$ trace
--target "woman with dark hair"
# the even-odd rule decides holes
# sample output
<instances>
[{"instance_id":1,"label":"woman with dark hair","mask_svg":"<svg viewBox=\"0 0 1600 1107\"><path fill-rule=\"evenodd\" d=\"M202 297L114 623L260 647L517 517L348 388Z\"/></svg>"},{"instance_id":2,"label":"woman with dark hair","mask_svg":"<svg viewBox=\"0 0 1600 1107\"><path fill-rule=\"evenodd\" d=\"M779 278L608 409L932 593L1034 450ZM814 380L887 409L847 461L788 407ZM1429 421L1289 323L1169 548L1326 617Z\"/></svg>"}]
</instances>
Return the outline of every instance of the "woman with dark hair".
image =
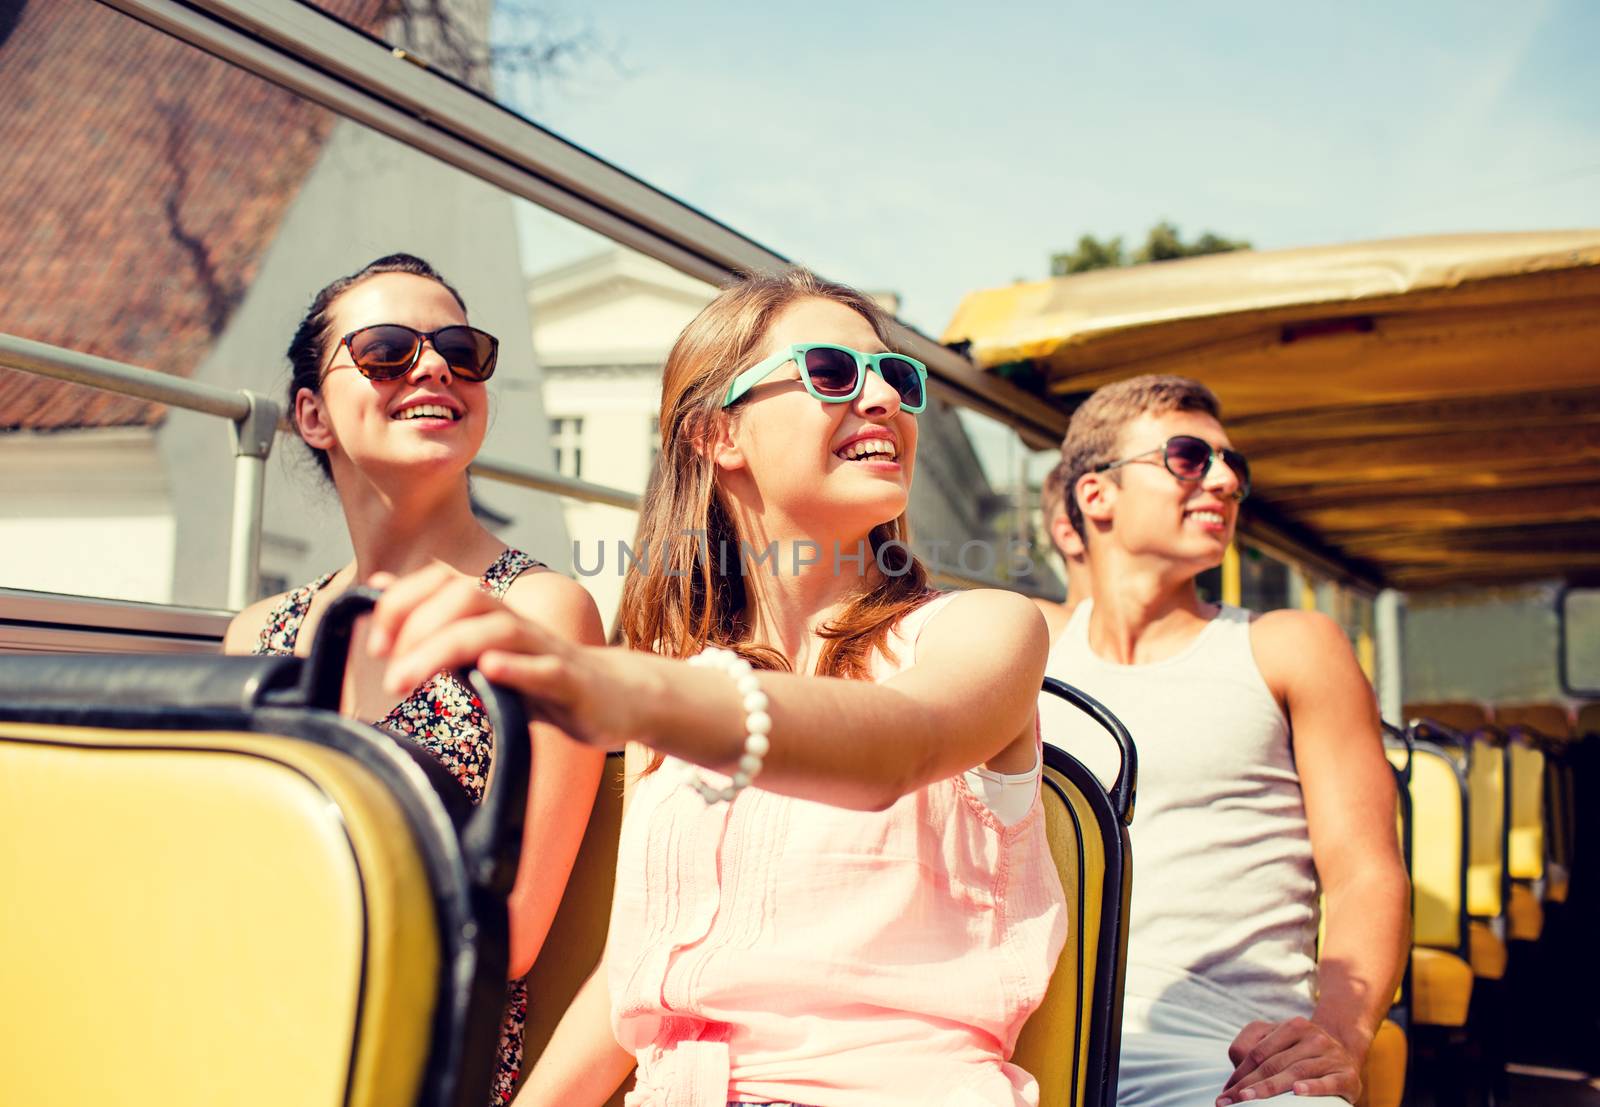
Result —
<instances>
[{"instance_id":1,"label":"woman with dark hair","mask_svg":"<svg viewBox=\"0 0 1600 1107\"><path fill-rule=\"evenodd\" d=\"M295 426L340 497L354 552L352 562L302 587L251 605L232 620L224 646L227 653L306 653L327 604L346 589L378 572L407 573L431 567L439 577L472 588L572 642L599 644L604 636L594 602L581 586L499 541L472 514L466 470L482 444L489 419L485 384L497 365L498 341L468 323L463 298L429 265L417 257L398 253L380 259L320 290L290 344L290 408ZM520 1073L526 998L522 980L545 939L584 831L604 758L599 751L578 746L547 726L530 727L538 770L530 790L522 864L510 902L511 974L493 1102L508 1103ZM385 687L384 663L355 648L347 677L345 711L417 742L443 764L477 803L491 772L496 738L477 698L448 671L434 670L392 694Z\"/></svg>"},{"instance_id":2,"label":"woman with dark hair","mask_svg":"<svg viewBox=\"0 0 1600 1107\"><path fill-rule=\"evenodd\" d=\"M905 512L917 447L917 415L927 404L925 367L891 350L887 321L867 297L801 272L749 279L722 293L680 336L663 370L662 458L645 501L636 546L650 551L626 581L620 624L628 649L578 646L433 569L390 582L374 618L370 647L390 659L390 687L468 660L516 689L576 739L601 747L636 739L657 751L630 786L605 960L570 1008L517 1102L574 1105L602 1102L637 1064L630 1105L817 1104L832 1107L1037 1104L1037 1083L1008 1060L1023 1022L1041 1000L1066 934L1065 906L1037 798L1041 759L1035 705L1048 647L1044 622L1028 599L1002 590L936 595L905 543Z\"/></svg>"}]
</instances>

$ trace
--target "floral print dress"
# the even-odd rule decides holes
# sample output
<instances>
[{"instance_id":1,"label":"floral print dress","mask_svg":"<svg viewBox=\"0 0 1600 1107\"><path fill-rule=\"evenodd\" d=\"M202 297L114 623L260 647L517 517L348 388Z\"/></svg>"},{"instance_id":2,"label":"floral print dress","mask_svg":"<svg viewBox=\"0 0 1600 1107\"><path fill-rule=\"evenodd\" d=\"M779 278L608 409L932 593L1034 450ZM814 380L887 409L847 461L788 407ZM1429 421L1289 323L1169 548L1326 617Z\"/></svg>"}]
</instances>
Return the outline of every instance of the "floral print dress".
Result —
<instances>
[{"instance_id":1,"label":"floral print dress","mask_svg":"<svg viewBox=\"0 0 1600 1107\"><path fill-rule=\"evenodd\" d=\"M481 800L492 759L494 735L481 700L452 674L443 671L419 687L376 724L415 741L440 761L462 785L474 805ZM491 1105L510 1104L520 1074L527 1003L525 981L510 982L501 1024L497 1066L492 1085ZM299 631L314 596L331 581L333 572L287 594L271 612L254 650L256 654L288 655L294 653ZM502 597L518 575L544 565L524 552L508 549L485 571L479 586L496 598Z\"/></svg>"}]
</instances>

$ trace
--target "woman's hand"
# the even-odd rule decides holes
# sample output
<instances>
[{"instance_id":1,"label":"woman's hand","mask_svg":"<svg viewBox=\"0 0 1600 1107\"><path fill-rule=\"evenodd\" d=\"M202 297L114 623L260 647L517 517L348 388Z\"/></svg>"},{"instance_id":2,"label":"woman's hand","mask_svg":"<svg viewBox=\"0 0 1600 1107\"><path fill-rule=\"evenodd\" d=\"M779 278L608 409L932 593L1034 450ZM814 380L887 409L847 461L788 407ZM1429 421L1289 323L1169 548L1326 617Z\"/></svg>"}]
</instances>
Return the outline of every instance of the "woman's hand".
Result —
<instances>
[{"instance_id":1,"label":"woman's hand","mask_svg":"<svg viewBox=\"0 0 1600 1107\"><path fill-rule=\"evenodd\" d=\"M434 566L398 579L379 573L369 582L383 591L371 618L368 645L374 656L390 658L384 685L393 695L401 695L443 670L475 665L487 678L523 694L537 718L549 722L577 741L605 748L618 747L636 732L635 707L647 693L618 650L581 646L557 636L517 614L469 580L443 566Z\"/></svg>"}]
</instances>

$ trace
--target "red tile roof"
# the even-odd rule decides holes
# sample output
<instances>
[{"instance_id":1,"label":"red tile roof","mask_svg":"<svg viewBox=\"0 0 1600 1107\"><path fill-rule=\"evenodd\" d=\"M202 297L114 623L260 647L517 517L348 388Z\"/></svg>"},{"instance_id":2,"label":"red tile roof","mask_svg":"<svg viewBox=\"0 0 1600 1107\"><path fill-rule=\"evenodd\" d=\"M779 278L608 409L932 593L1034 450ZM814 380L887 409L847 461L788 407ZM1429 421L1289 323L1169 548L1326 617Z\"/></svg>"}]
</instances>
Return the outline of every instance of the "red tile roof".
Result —
<instances>
[{"instance_id":1,"label":"red tile roof","mask_svg":"<svg viewBox=\"0 0 1600 1107\"><path fill-rule=\"evenodd\" d=\"M244 292L335 121L333 114L91 0L32 0L0 48L0 152L0 331L186 377L199 365ZM150 425L161 420L162 406L0 368L0 430ZM346 0L326 5L357 24L372 25L385 0Z\"/></svg>"}]
</instances>

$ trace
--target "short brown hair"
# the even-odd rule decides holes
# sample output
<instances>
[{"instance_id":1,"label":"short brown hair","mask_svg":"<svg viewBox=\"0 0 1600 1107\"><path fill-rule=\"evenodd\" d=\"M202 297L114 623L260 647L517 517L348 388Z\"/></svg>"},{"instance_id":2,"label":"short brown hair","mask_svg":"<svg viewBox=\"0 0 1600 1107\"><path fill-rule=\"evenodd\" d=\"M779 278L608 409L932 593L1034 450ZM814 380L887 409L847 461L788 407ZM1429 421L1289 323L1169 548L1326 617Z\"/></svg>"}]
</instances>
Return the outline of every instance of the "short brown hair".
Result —
<instances>
[{"instance_id":1,"label":"short brown hair","mask_svg":"<svg viewBox=\"0 0 1600 1107\"><path fill-rule=\"evenodd\" d=\"M1179 376L1150 374L1125 379L1097 389L1073 414L1061 448L1062 460L1058 468L1066 509L1073 527L1087 544L1086 528L1075 493L1077 481L1098 466L1118 460L1115 456L1123 427L1143 414L1161 415L1176 411L1200 412L1220 421L1222 409L1214 393L1199 381Z\"/></svg>"}]
</instances>

